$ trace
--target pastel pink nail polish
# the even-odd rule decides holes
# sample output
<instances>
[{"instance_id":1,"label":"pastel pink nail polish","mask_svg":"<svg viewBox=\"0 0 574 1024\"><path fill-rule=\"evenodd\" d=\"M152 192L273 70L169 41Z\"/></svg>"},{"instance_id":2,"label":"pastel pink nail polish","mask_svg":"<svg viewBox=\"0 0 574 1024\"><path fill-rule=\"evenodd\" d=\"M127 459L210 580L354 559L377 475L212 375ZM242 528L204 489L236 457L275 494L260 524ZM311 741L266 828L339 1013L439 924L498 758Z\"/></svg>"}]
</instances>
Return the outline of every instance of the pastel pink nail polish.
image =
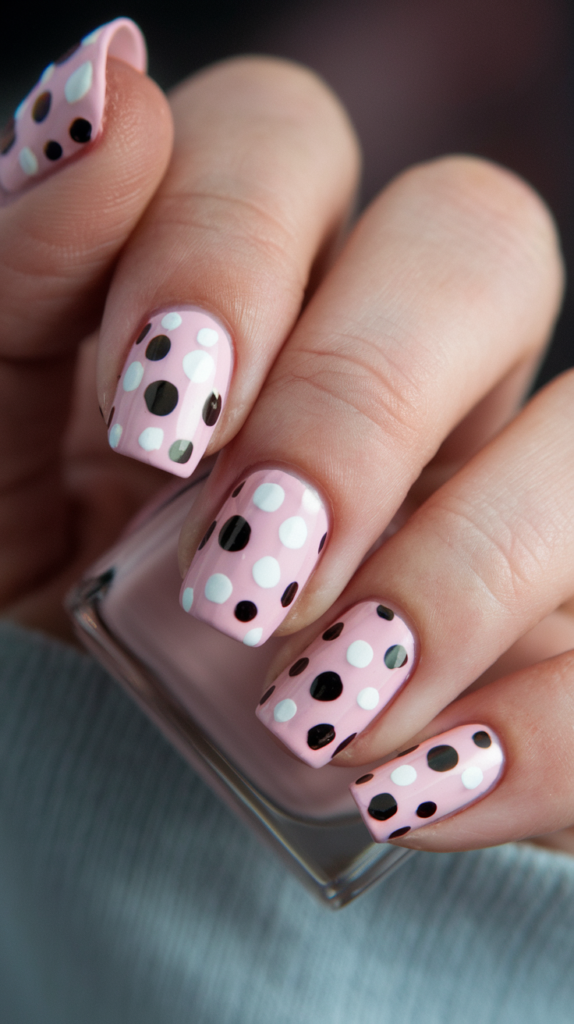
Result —
<instances>
[{"instance_id":1,"label":"pastel pink nail polish","mask_svg":"<svg viewBox=\"0 0 574 1024\"><path fill-rule=\"evenodd\" d=\"M258 646L265 642L286 616L292 603L300 593L317 562L327 537L328 521L324 505L317 492L296 476L279 469L264 469L253 473L237 485L207 531L193 559L181 589L180 600L185 611L248 646Z\"/></svg>"},{"instance_id":2,"label":"pastel pink nail polish","mask_svg":"<svg viewBox=\"0 0 574 1024\"><path fill-rule=\"evenodd\" d=\"M189 307L171 307L153 315L133 343L118 384L108 427L109 445L120 453L182 477L189 477L202 457L218 421L228 393L232 367L232 349L229 336L219 322L202 310Z\"/></svg>"},{"instance_id":3,"label":"pastel pink nail polish","mask_svg":"<svg viewBox=\"0 0 574 1024\"><path fill-rule=\"evenodd\" d=\"M63 164L83 151L88 143L96 139L101 130L106 95L106 64L108 55L122 60L142 72L146 70L147 62L145 41L137 25L129 19L119 18L97 29L44 70L37 84L19 106L2 133L0 141L0 184L7 194L17 192L59 169Z\"/></svg>"},{"instance_id":4,"label":"pastel pink nail polish","mask_svg":"<svg viewBox=\"0 0 574 1024\"><path fill-rule=\"evenodd\" d=\"M457 727L428 740L359 778L350 787L351 793L372 836L377 843L402 836L430 822L440 820L476 801L493 787L501 775L504 763L504 755L497 737L489 727L477 723Z\"/></svg>"},{"instance_id":5,"label":"pastel pink nail polish","mask_svg":"<svg viewBox=\"0 0 574 1024\"><path fill-rule=\"evenodd\" d=\"M316 768L323 766L350 743L383 709L402 686L412 671L415 657L414 635L399 614L377 601L365 601L347 610L310 645L279 677L263 696L256 713L261 722L303 761Z\"/></svg>"}]
</instances>

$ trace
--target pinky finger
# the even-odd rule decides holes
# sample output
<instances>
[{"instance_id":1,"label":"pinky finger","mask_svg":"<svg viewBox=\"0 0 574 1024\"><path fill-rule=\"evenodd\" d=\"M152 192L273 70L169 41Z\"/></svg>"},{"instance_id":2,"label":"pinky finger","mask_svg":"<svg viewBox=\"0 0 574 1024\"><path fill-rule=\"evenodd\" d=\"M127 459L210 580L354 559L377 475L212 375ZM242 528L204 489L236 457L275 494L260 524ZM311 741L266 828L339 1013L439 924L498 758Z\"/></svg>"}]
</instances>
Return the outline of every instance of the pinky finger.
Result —
<instances>
[{"instance_id":1,"label":"pinky finger","mask_svg":"<svg viewBox=\"0 0 574 1024\"><path fill-rule=\"evenodd\" d=\"M545 835L574 824L574 745L571 740L574 726L574 652L568 652L497 681L454 702L399 755L358 778L350 788L369 830L377 842L391 840L412 848L433 851L456 851L480 848Z\"/></svg>"}]
</instances>

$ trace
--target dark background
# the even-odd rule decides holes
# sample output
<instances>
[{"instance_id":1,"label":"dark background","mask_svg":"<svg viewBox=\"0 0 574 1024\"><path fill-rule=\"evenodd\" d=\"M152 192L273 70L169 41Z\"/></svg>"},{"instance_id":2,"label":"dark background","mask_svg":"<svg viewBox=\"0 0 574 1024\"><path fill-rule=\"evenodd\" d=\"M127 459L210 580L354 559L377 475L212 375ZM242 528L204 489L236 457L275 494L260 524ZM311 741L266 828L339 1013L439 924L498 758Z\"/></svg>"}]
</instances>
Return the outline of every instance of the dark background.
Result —
<instances>
[{"instance_id":1,"label":"dark background","mask_svg":"<svg viewBox=\"0 0 574 1024\"><path fill-rule=\"evenodd\" d=\"M296 59L317 70L335 90L349 109L363 144L365 163L362 199L365 203L395 174L410 163L452 151L476 153L501 162L529 179L549 203L559 224L568 266L574 265L574 20L567 0L248 0L212 0L208 3L134 0L119 10L114 3L88 1L83 4L57 2L32 10L23 4L3 14L3 59L0 63L0 113L5 119L36 81L44 66L94 27L121 14L138 21L148 40L151 74L165 89L207 63L238 53L264 52ZM541 382L574 363L574 312L569 292L551 350L541 373Z\"/></svg>"}]
</instances>

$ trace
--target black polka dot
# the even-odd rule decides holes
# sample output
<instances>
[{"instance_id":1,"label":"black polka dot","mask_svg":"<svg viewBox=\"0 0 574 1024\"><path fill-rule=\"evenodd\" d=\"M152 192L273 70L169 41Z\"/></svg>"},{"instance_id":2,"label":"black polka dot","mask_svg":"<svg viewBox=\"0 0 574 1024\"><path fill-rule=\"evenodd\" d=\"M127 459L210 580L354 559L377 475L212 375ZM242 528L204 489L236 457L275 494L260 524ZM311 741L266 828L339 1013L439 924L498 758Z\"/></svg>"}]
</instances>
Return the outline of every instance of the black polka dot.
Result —
<instances>
[{"instance_id":1,"label":"black polka dot","mask_svg":"<svg viewBox=\"0 0 574 1024\"><path fill-rule=\"evenodd\" d=\"M251 534L251 528L246 519L239 515L235 515L228 519L222 527L219 533L219 545L223 550L231 552L237 552L243 550L248 544Z\"/></svg>"},{"instance_id":2,"label":"black polka dot","mask_svg":"<svg viewBox=\"0 0 574 1024\"><path fill-rule=\"evenodd\" d=\"M483 748L489 748L492 742L491 738L487 732L483 731L479 731L474 734L472 738L474 742L477 746Z\"/></svg>"},{"instance_id":3,"label":"black polka dot","mask_svg":"<svg viewBox=\"0 0 574 1024\"><path fill-rule=\"evenodd\" d=\"M340 622L333 625L326 630L322 635L322 639L326 641L332 641L340 636L344 628L344 623Z\"/></svg>"},{"instance_id":4,"label":"black polka dot","mask_svg":"<svg viewBox=\"0 0 574 1024\"><path fill-rule=\"evenodd\" d=\"M318 552L319 554L322 550L326 541L327 537L327 533L325 533L322 537L318 548Z\"/></svg>"},{"instance_id":5,"label":"black polka dot","mask_svg":"<svg viewBox=\"0 0 574 1024\"><path fill-rule=\"evenodd\" d=\"M222 402L219 394L212 392L207 399L203 407L202 414L203 419L206 425L210 427L215 425L220 415Z\"/></svg>"},{"instance_id":6,"label":"black polka dot","mask_svg":"<svg viewBox=\"0 0 574 1024\"><path fill-rule=\"evenodd\" d=\"M56 60L53 62L57 65L60 65L64 63L80 48L81 44L82 43L78 42L71 47L62 55Z\"/></svg>"},{"instance_id":7,"label":"black polka dot","mask_svg":"<svg viewBox=\"0 0 574 1024\"><path fill-rule=\"evenodd\" d=\"M408 656L405 648L400 645L394 645L386 651L384 658L385 665L390 669L401 667L407 662Z\"/></svg>"},{"instance_id":8,"label":"black polka dot","mask_svg":"<svg viewBox=\"0 0 574 1024\"><path fill-rule=\"evenodd\" d=\"M281 606L286 607L291 604L295 597L298 590L298 582L291 582L285 589L281 597Z\"/></svg>"},{"instance_id":9,"label":"black polka dot","mask_svg":"<svg viewBox=\"0 0 574 1024\"><path fill-rule=\"evenodd\" d=\"M271 696L276 688L273 684L264 694L260 700L259 705L261 706L265 704Z\"/></svg>"},{"instance_id":10,"label":"black polka dot","mask_svg":"<svg viewBox=\"0 0 574 1024\"><path fill-rule=\"evenodd\" d=\"M151 361L158 361L164 359L171 349L171 340L165 335L158 335L151 339L146 348L145 354L147 359Z\"/></svg>"},{"instance_id":11,"label":"black polka dot","mask_svg":"<svg viewBox=\"0 0 574 1024\"><path fill-rule=\"evenodd\" d=\"M245 600L238 603L235 608L234 614L237 619L242 622L249 622L257 616L258 610L256 605L252 602L248 600Z\"/></svg>"},{"instance_id":12,"label":"black polka dot","mask_svg":"<svg viewBox=\"0 0 574 1024\"><path fill-rule=\"evenodd\" d=\"M405 756L410 753L417 749L419 745L417 743L417 745L402 751L396 755L396 757L400 757Z\"/></svg>"},{"instance_id":13,"label":"black polka dot","mask_svg":"<svg viewBox=\"0 0 574 1024\"><path fill-rule=\"evenodd\" d=\"M138 345L143 341L149 332L151 328L151 323L148 323L143 329L136 340L135 344Z\"/></svg>"},{"instance_id":14,"label":"black polka dot","mask_svg":"<svg viewBox=\"0 0 574 1024\"><path fill-rule=\"evenodd\" d=\"M355 785L360 785L365 783L369 781L374 777L373 773L368 773L360 777L355 781Z\"/></svg>"},{"instance_id":15,"label":"black polka dot","mask_svg":"<svg viewBox=\"0 0 574 1024\"><path fill-rule=\"evenodd\" d=\"M192 442L184 439L179 439L172 443L169 449L169 459L179 464L184 464L188 462L193 452L193 446Z\"/></svg>"},{"instance_id":16,"label":"black polka dot","mask_svg":"<svg viewBox=\"0 0 574 1024\"><path fill-rule=\"evenodd\" d=\"M405 826L394 831L390 834L389 838L397 838L406 834L411 830L411 826Z\"/></svg>"},{"instance_id":17,"label":"black polka dot","mask_svg":"<svg viewBox=\"0 0 574 1024\"><path fill-rule=\"evenodd\" d=\"M245 481L244 480L240 485L238 485L232 493L232 497L237 497L245 485Z\"/></svg>"},{"instance_id":18,"label":"black polka dot","mask_svg":"<svg viewBox=\"0 0 574 1024\"><path fill-rule=\"evenodd\" d=\"M113 419L113 418L115 411L115 406L111 409L110 415L107 423L107 427L109 427Z\"/></svg>"},{"instance_id":19,"label":"black polka dot","mask_svg":"<svg viewBox=\"0 0 574 1024\"><path fill-rule=\"evenodd\" d=\"M310 687L310 694L316 700L326 702L336 700L341 694L343 690L343 684L341 678L336 672L330 671L325 671L316 676Z\"/></svg>"},{"instance_id":20,"label":"black polka dot","mask_svg":"<svg viewBox=\"0 0 574 1024\"><path fill-rule=\"evenodd\" d=\"M348 746L356 736L358 733L354 732L341 742L333 753L332 757L334 757L340 752Z\"/></svg>"},{"instance_id":21,"label":"black polka dot","mask_svg":"<svg viewBox=\"0 0 574 1024\"><path fill-rule=\"evenodd\" d=\"M377 608L377 615L382 618L386 620L391 621L394 617L394 612L390 609L380 604Z\"/></svg>"},{"instance_id":22,"label":"black polka dot","mask_svg":"<svg viewBox=\"0 0 574 1024\"><path fill-rule=\"evenodd\" d=\"M34 121L38 123L43 122L48 115L50 110L52 97L50 91L43 91L36 99L33 105L31 113Z\"/></svg>"},{"instance_id":23,"label":"black polka dot","mask_svg":"<svg viewBox=\"0 0 574 1024\"><path fill-rule=\"evenodd\" d=\"M369 805L368 810L369 815L373 818L380 821L387 820L396 814L398 807L396 800L390 793L381 793L372 798Z\"/></svg>"},{"instance_id":24,"label":"black polka dot","mask_svg":"<svg viewBox=\"0 0 574 1024\"><path fill-rule=\"evenodd\" d=\"M302 673L307 667L309 663L309 658L302 657L292 665L289 671L289 676L293 677L298 675Z\"/></svg>"},{"instance_id":25,"label":"black polka dot","mask_svg":"<svg viewBox=\"0 0 574 1024\"><path fill-rule=\"evenodd\" d=\"M418 817L423 818L428 818L434 815L437 810L437 805L431 801L427 801L420 804L417 808L416 813Z\"/></svg>"},{"instance_id":26,"label":"black polka dot","mask_svg":"<svg viewBox=\"0 0 574 1024\"><path fill-rule=\"evenodd\" d=\"M92 126L90 122L83 118L77 118L71 123L69 130L69 134L73 141L82 144L84 144L90 141L92 132Z\"/></svg>"},{"instance_id":27,"label":"black polka dot","mask_svg":"<svg viewBox=\"0 0 574 1024\"><path fill-rule=\"evenodd\" d=\"M4 155L8 153L16 141L16 124L15 120L12 116L4 127L0 136L0 154Z\"/></svg>"},{"instance_id":28,"label":"black polka dot","mask_svg":"<svg viewBox=\"0 0 574 1024\"><path fill-rule=\"evenodd\" d=\"M430 749L427 754L427 762L432 771L443 772L453 769L457 765L459 758L456 750L451 745L439 745Z\"/></svg>"},{"instance_id":29,"label":"black polka dot","mask_svg":"<svg viewBox=\"0 0 574 1024\"><path fill-rule=\"evenodd\" d=\"M200 550L206 545L210 538L216 526L217 521L213 521L205 534L198 547L198 550Z\"/></svg>"},{"instance_id":30,"label":"black polka dot","mask_svg":"<svg viewBox=\"0 0 574 1024\"><path fill-rule=\"evenodd\" d=\"M308 746L314 750L320 749L334 741L336 735L334 727L330 724L322 723L311 728L308 732L307 738Z\"/></svg>"},{"instance_id":31,"label":"black polka dot","mask_svg":"<svg viewBox=\"0 0 574 1024\"><path fill-rule=\"evenodd\" d=\"M148 410L153 414L159 416L165 416L170 414L175 408L178 402L178 390L171 382L163 380L153 382L147 387L144 393L144 397Z\"/></svg>"},{"instance_id":32,"label":"black polka dot","mask_svg":"<svg viewBox=\"0 0 574 1024\"><path fill-rule=\"evenodd\" d=\"M47 158L52 161L56 161L61 158L63 151L61 145L56 141L51 140L46 143L44 147L44 152Z\"/></svg>"}]
</instances>

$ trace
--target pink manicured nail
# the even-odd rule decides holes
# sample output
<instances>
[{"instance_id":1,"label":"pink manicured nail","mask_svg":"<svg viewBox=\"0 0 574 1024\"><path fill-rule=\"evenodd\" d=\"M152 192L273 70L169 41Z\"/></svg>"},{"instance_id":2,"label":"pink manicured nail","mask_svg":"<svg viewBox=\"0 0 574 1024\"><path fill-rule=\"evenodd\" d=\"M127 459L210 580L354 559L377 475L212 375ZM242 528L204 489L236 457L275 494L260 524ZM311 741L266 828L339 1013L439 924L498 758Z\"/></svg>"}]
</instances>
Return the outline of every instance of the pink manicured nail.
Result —
<instances>
[{"instance_id":1,"label":"pink manicured nail","mask_svg":"<svg viewBox=\"0 0 574 1024\"><path fill-rule=\"evenodd\" d=\"M118 18L94 31L60 58L45 69L38 83L17 109L3 131L0 141L0 184L7 193L18 192L35 181L55 172L67 161L83 151L86 144L94 140L101 131L106 89L106 64L108 55L122 60L142 72L146 70L147 60L145 42L137 25L129 19Z\"/></svg>"},{"instance_id":2,"label":"pink manicured nail","mask_svg":"<svg viewBox=\"0 0 574 1024\"><path fill-rule=\"evenodd\" d=\"M350 786L351 793L371 834L376 842L382 842L405 835L427 823L441 820L480 798L492 788L500 777L504 763L504 755L497 737L491 729L482 725L472 724L458 727L426 741L360 778Z\"/></svg>"},{"instance_id":3,"label":"pink manicured nail","mask_svg":"<svg viewBox=\"0 0 574 1024\"><path fill-rule=\"evenodd\" d=\"M218 322L200 309L177 307L163 310L152 316L132 345L118 384L108 427L109 444L116 451L182 477L189 477L204 454L227 397L232 367L232 349L228 334Z\"/></svg>"},{"instance_id":4,"label":"pink manicured nail","mask_svg":"<svg viewBox=\"0 0 574 1024\"><path fill-rule=\"evenodd\" d=\"M316 492L296 476L279 469L263 469L252 474L239 484L225 503L200 544L183 583L180 599L183 608L197 618L249 646L259 646L266 641L286 616L292 603L300 593L317 562L327 537L328 521L323 503Z\"/></svg>"},{"instance_id":5,"label":"pink manicured nail","mask_svg":"<svg viewBox=\"0 0 574 1024\"><path fill-rule=\"evenodd\" d=\"M406 681L413 668L415 645L412 632L400 616L388 607L375 601L367 601L350 608L316 639L264 694L256 712L258 719L301 759L313 767L321 768L350 743L383 709Z\"/></svg>"}]
</instances>

